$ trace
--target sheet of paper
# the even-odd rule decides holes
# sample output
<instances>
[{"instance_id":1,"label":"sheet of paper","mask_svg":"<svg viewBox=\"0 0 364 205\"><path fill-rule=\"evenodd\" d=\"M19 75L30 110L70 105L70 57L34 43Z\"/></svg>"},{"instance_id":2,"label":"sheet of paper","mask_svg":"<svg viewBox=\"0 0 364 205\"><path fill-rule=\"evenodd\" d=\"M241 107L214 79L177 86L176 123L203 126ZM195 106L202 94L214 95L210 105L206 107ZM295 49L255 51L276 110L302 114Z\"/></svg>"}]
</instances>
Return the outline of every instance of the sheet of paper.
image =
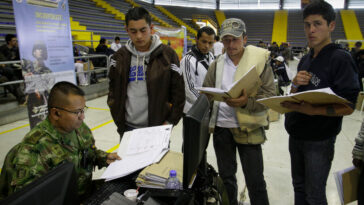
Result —
<instances>
[{"instance_id":1,"label":"sheet of paper","mask_svg":"<svg viewBox=\"0 0 364 205\"><path fill-rule=\"evenodd\" d=\"M121 140L118 152L119 156L123 159L110 164L101 177L107 180L107 181L122 177L145 167L153 163L157 162L165 155L168 150L170 134L172 129L172 125L163 125L165 126L160 126L138 129L136 129L131 132L125 133L122 140Z\"/></svg>"},{"instance_id":2,"label":"sheet of paper","mask_svg":"<svg viewBox=\"0 0 364 205\"><path fill-rule=\"evenodd\" d=\"M355 168L356 167L353 166L334 172L334 176L339 196L340 200L343 205L354 201L357 200L357 190L360 172L360 170Z\"/></svg>"},{"instance_id":3,"label":"sheet of paper","mask_svg":"<svg viewBox=\"0 0 364 205\"><path fill-rule=\"evenodd\" d=\"M223 90L218 88L214 88L208 87L196 88L202 93L204 93L212 95L214 100L219 101L224 101L224 98L235 98L239 97L242 93L242 91L244 88L248 96L254 96L256 93L258 89L261 84L261 81L257 72L256 67L257 66L252 66L242 77L234 82L234 83L230 85L228 90Z\"/></svg>"},{"instance_id":4,"label":"sheet of paper","mask_svg":"<svg viewBox=\"0 0 364 205\"><path fill-rule=\"evenodd\" d=\"M322 104L331 104L335 103L347 105L351 103L350 102L343 98L337 95L329 88L322 88L324 89L320 89L305 91L303 92L295 93L285 96L275 96L267 98L258 99L257 102L258 102L282 114L288 112L292 111L291 110L282 106L281 105L282 102L287 101L292 102L299 103L303 101L313 104L319 105Z\"/></svg>"},{"instance_id":5,"label":"sheet of paper","mask_svg":"<svg viewBox=\"0 0 364 205\"><path fill-rule=\"evenodd\" d=\"M162 148L167 144L169 140L168 135L169 137L172 127L172 125L169 125L165 126L159 126L147 128L144 128L133 130L131 136L127 150L127 155L131 155L144 152L155 149Z\"/></svg>"}]
</instances>

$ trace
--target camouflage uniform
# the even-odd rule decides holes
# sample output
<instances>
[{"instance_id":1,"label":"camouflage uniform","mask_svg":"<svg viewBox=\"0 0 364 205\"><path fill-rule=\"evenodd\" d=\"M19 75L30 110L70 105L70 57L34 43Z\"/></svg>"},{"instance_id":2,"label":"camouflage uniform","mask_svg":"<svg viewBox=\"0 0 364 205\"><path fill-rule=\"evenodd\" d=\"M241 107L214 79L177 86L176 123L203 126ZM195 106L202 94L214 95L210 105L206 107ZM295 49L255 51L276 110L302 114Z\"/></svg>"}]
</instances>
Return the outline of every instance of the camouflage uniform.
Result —
<instances>
[{"instance_id":1,"label":"camouflage uniform","mask_svg":"<svg viewBox=\"0 0 364 205\"><path fill-rule=\"evenodd\" d=\"M90 130L84 122L81 127L70 133L66 134L62 134L56 130L47 118L31 130L24 138L22 142L13 147L7 155L3 166L0 178L0 199L5 197L29 184L35 179L40 177L64 161L64 160L72 162L75 166L76 171L78 175L78 194L82 195L89 192L92 186L92 173L93 169L96 165L100 168L106 166L106 152L96 149L94 138Z\"/></svg>"}]
</instances>

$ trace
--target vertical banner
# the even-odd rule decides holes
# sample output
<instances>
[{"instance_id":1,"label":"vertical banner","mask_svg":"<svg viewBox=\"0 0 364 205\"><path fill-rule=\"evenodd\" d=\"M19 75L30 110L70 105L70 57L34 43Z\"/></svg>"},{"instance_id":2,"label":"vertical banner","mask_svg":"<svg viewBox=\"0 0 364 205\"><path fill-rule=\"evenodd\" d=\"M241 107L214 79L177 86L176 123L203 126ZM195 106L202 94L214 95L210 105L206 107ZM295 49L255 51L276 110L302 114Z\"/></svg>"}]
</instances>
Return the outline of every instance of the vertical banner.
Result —
<instances>
[{"instance_id":1,"label":"vertical banner","mask_svg":"<svg viewBox=\"0 0 364 205\"><path fill-rule=\"evenodd\" d=\"M29 121L32 128L39 122L45 119L48 113L47 106L47 100L50 88L58 81L69 81L76 84L73 55L68 2L67 0L12 0L13 4L17 34L19 45L20 57L22 61L22 69L25 82L25 92L27 96L27 102Z\"/></svg>"},{"instance_id":2,"label":"vertical banner","mask_svg":"<svg viewBox=\"0 0 364 205\"><path fill-rule=\"evenodd\" d=\"M176 52L180 60L182 59L183 54L185 54L187 49L186 37L184 28L170 28L154 25L153 28L154 33L158 35L163 43L168 45L172 47Z\"/></svg>"}]
</instances>

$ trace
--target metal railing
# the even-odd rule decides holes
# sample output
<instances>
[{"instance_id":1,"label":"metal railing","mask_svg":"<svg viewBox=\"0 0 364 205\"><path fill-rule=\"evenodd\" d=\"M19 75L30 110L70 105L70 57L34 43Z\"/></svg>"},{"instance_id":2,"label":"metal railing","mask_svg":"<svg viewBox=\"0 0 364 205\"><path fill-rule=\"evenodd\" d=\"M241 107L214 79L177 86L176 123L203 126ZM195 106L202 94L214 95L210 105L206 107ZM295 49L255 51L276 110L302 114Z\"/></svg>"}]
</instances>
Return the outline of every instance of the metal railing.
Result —
<instances>
[{"instance_id":1,"label":"metal railing","mask_svg":"<svg viewBox=\"0 0 364 205\"><path fill-rule=\"evenodd\" d=\"M76 42L91 42L91 48L94 48L94 46L93 42L100 42L96 40L93 40L93 36L95 35L94 32L96 33L96 32L100 33L109 34L113 34L114 38L115 38L115 37L120 35L120 32L103 31L93 30L72 30L70 31L81 32L90 32L91 38L90 40L74 40L74 39L71 41Z\"/></svg>"},{"instance_id":2,"label":"metal railing","mask_svg":"<svg viewBox=\"0 0 364 205\"><path fill-rule=\"evenodd\" d=\"M76 75L80 73L87 73L89 77L90 73L100 73L106 71L108 72L110 64L110 60L108 56L106 55L97 54L95 55L90 55L74 57L75 60L80 59L88 59L86 63L87 63L87 68L86 72L84 67L84 71L79 72L75 72ZM106 58L106 67L94 67L94 69L92 70L90 70L90 58ZM4 86L9 85L24 83L26 81L22 80L17 80L13 81L10 81L3 83L0 84L0 86ZM2 61L1 60L0 65L3 65L19 63L21 64L23 62L20 60L16 61Z\"/></svg>"}]
</instances>

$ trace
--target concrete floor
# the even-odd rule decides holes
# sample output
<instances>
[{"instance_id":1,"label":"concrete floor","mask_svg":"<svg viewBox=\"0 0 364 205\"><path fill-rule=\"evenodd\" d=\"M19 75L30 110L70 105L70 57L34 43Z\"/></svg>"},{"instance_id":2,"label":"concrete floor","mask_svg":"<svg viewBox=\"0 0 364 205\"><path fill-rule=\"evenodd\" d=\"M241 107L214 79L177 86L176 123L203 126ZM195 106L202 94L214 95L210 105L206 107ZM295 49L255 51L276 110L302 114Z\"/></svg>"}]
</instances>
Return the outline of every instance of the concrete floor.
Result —
<instances>
[{"instance_id":1,"label":"concrete floor","mask_svg":"<svg viewBox=\"0 0 364 205\"><path fill-rule=\"evenodd\" d=\"M281 114L279 121L270 124L270 128L267 132L268 141L263 146L265 173L270 204L275 205L289 205L293 204L293 189L291 184L290 167L290 158L288 150L288 136L284 128L284 118ZM354 144L354 140L358 133L360 126L362 117L357 110L352 115L344 117L343 128L337 138L336 145L335 156L327 184L327 196L329 205L339 205L340 203L333 175L335 171L351 166L351 161L352 157L351 152ZM86 102L88 107L92 108L87 111L85 121L93 131L96 140L96 144L98 148L106 151L118 144L119 137L116 131L116 127L112 120L111 116L106 103L106 96ZM0 165L2 166L5 157L10 148L20 141L29 130L27 119L0 126ZM173 130L171 138L171 149L175 151L180 151L182 144L182 125L180 122ZM208 162L216 168L216 161L212 144L210 139L210 144L207 151L208 155ZM239 183L239 193L244 187L244 178L241 168L239 164L237 176ZM97 170L94 175L95 178L99 177L103 170Z\"/></svg>"}]
</instances>

